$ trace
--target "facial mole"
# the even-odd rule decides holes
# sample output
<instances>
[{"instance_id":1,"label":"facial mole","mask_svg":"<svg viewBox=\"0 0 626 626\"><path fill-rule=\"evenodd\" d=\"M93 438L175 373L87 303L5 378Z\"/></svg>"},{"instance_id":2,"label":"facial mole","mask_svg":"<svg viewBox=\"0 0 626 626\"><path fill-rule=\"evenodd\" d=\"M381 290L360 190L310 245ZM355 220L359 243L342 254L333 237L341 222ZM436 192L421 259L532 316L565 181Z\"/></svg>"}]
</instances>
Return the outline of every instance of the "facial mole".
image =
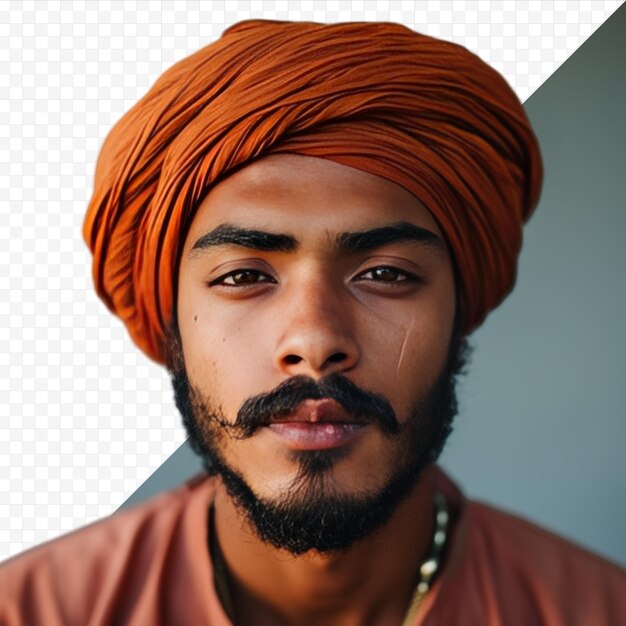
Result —
<instances>
[{"instance_id":1,"label":"facial mole","mask_svg":"<svg viewBox=\"0 0 626 626\"><path fill-rule=\"evenodd\" d=\"M197 321L198 320L198 316L196 315L194 315L194 321Z\"/></svg>"}]
</instances>

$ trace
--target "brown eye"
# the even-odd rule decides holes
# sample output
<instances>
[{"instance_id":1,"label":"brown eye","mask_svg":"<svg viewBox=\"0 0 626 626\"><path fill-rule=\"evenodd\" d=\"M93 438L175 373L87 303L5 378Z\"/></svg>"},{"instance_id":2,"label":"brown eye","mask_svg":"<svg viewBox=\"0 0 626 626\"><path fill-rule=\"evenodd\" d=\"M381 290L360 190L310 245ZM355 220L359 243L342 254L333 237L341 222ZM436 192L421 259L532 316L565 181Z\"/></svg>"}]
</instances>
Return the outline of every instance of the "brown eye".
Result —
<instances>
[{"instance_id":1,"label":"brown eye","mask_svg":"<svg viewBox=\"0 0 626 626\"><path fill-rule=\"evenodd\" d=\"M232 287L245 286L243 287L262 283L273 282L271 278L266 274L257 270L247 269L234 271L222 276L215 280L210 282L210 286L220 285Z\"/></svg>"},{"instance_id":2,"label":"brown eye","mask_svg":"<svg viewBox=\"0 0 626 626\"><path fill-rule=\"evenodd\" d=\"M375 268L377 269L372 270L373 279L385 282L394 282L398 280L403 280L407 278L395 269L385 267Z\"/></svg>"},{"instance_id":3,"label":"brown eye","mask_svg":"<svg viewBox=\"0 0 626 626\"><path fill-rule=\"evenodd\" d=\"M372 281L386 283L395 283L404 282L413 278L405 272L392 267L382 266L380 267L376 267L364 272L357 277L361 280Z\"/></svg>"}]
</instances>

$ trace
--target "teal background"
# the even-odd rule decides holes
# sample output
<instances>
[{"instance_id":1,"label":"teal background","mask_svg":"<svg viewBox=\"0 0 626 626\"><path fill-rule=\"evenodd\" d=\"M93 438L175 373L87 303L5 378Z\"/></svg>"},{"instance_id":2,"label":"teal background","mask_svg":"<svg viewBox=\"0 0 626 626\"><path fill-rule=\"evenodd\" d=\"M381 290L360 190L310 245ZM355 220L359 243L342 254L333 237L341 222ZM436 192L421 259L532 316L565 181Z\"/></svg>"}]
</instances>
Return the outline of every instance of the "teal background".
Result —
<instances>
[{"instance_id":1,"label":"teal background","mask_svg":"<svg viewBox=\"0 0 626 626\"><path fill-rule=\"evenodd\" d=\"M474 349L468 375L462 379L459 390L460 410L453 433L441 462L469 495L526 517L626 566L626 377L624 373L626 302L625 201L626 147L626 6L622 6L533 96L524 104L541 143L545 167L545 181L541 201L526 229L516 288L505 302L470 339ZM201 468L185 443L124 503L125 507L176 485Z\"/></svg>"}]
</instances>

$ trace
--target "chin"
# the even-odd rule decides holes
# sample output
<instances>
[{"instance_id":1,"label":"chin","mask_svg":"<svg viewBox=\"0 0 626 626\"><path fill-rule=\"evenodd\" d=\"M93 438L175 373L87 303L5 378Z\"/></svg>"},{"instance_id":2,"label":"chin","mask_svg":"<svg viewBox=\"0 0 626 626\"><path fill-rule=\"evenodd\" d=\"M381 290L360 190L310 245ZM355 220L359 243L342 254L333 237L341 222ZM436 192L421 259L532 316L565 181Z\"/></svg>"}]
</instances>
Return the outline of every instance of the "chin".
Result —
<instances>
[{"instance_id":1,"label":"chin","mask_svg":"<svg viewBox=\"0 0 626 626\"><path fill-rule=\"evenodd\" d=\"M388 522L400 504L413 493L426 467L435 462L451 430L451 424L457 408L454 386L454 370L450 364L444 371L425 399L416 399L413 409L399 430L372 427L371 433L378 432L380 439L370 439L369 432L348 445L318 450L298 450L288 446L248 448L244 437L230 437L222 425L223 417L194 394L184 371L173 374L175 398L193 447L202 459L208 472L220 477L233 503L262 541L295 555L313 551L321 553L346 550ZM260 476L274 477L262 486L257 483ZM262 494L273 482L274 494ZM257 441L258 445L270 443L262 436ZM262 433L262 429L247 435L253 438ZM231 464L227 459L240 449ZM357 491L362 484L364 491Z\"/></svg>"}]
</instances>

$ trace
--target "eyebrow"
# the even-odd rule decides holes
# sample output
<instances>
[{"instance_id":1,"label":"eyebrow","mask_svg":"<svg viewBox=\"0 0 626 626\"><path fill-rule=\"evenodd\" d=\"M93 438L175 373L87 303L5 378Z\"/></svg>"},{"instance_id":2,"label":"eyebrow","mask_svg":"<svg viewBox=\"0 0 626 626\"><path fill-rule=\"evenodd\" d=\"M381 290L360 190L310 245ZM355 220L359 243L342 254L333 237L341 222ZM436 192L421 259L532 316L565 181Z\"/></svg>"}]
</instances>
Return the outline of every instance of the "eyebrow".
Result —
<instances>
[{"instance_id":1,"label":"eyebrow","mask_svg":"<svg viewBox=\"0 0 626 626\"><path fill-rule=\"evenodd\" d=\"M440 237L430 230L405 221L401 221L392 224L364 231L348 232L340 234L337 239L338 248L342 251L353 253L368 251L376 248L395 243L412 242L444 249L445 247Z\"/></svg>"},{"instance_id":2,"label":"eyebrow","mask_svg":"<svg viewBox=\"0 0 626 626\"><path fill-rule=\"evenodd\" d=\"M298 246L297 240L291 235L272 233L254 229L249 229L227 224L222 224L198 239L192 247L192 251L207 249L211 247L225 245L234 245L269 252L287 252L296 250Z\"/></svg>"},{"instance_id":3,"label":"eyebrow","mask_svg":"<svg viewBox=\"0 0 626 626\"><path fill-rule=\"evenodd\" d=\"M349 253L359 253L395 243L412 242L441 249L445 248L444 243L439 236L427 229L405 221L395 223L367 230L341 233L335 238L335 246L340 252ZM191 251L202 250L217 246L232 245L268 252L292 252L298 248L299 242L292 235L245 228L229 224L222 224L198 239L193 245Z\"/></svg>"}]
</instances>

